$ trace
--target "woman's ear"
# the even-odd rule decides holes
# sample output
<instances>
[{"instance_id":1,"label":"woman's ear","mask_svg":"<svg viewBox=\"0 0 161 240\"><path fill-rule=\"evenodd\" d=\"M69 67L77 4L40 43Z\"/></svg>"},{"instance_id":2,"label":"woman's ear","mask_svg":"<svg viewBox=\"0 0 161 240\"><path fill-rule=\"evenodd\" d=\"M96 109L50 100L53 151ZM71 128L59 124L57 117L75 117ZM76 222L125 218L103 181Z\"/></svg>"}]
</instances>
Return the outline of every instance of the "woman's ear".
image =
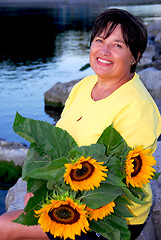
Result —
<instances>
[{"instance_id":1,"label":"woman's ear","mask_svg":"<svg viewBox=\"0 0 161 240\"><path fill-rule=\"evenodd\" d=\"M131 65L131 66L135 64L136 62L135 58L133 57L132 56Z\"/></svg>"},{"instance_id":2,"label":"woman's ear","mask_svg":"<svg viewBox=\"0 0 161 240\"><path fill-rule=\"evenodd\" d=\"M136 62L138 62L140 60L141 56L140 52L139 51Z\"/></svg>"}]
</instances>

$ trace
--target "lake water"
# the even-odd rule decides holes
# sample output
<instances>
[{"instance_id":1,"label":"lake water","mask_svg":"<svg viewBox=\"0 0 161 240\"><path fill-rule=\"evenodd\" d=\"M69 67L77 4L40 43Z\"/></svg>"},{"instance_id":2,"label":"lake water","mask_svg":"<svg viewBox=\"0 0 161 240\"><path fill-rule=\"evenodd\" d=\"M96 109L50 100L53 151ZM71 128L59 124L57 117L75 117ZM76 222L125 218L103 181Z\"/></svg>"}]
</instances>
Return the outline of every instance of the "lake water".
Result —
<instances>
[{"instance_id":1,"label":"lake water","mask_svg":"<svg viewBox=\"0 0 161 240\"><path fill-rule=\"evenodd\" d=\"M0 51L0 138L10 141L28 143L16 134L15 134L12 128L16 111L17 111L23 116L46 121L53 124L57 121L57 116L52 117L45 112L44 99L44 92L50 88L57 82L65 82L77 79L93 73L90 68L82 72L79 69L89 61L88 57L89 53L89 41L91 28L96 15L108 8L116 7L125 9L144 18L145 22L161 19L161 1L155 1L153 5L141 4L144 1L139 1L139 5L134 5L134 1L130 1L130 5L125 4L121 6L121 1L110 1L110 3L103 1L99 1L99 3L79 3L75 1L59 1L51 6L45 5L38 6L24 5L0 6L0 21L4 24L1 24ZM0 199L3 193L0 192Z\"/></svg>"},{"instance_id":2,"label":"lake water","mask_svg":"<svg viewBox=\"0 0 161 240\"><path fill-rule=\"evenodd\" d=\"M5 205L5 201L4 200L7 194L7 190L0 190L0 215L6 211Z\"/></svg>"}]
</instances>

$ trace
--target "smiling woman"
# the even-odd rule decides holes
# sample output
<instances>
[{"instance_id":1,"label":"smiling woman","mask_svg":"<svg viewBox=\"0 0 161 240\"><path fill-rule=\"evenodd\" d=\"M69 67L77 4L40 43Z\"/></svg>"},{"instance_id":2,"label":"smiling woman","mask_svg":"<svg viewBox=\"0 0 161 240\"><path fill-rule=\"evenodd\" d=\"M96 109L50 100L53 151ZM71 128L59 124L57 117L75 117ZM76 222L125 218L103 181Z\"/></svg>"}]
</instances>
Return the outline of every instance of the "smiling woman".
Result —
<instances>
[{"instance_id":1,"label":"smiling woman","mask_svg":"<svg viewBox=\"0 0 161 240\"><path fill-rule=\"evenodd\" d=\"M113 17L113 12L115 11L111 10L111 13L107 17L105 22L103 19L103 14L99 16L92 33L91 38L90 63L92 68L98 76L98 82L94 87L92 91L92 98L95 100L99 100L108 96L118 88L133 78L137 63L141 57L146 48L147 37L147 33L145 28L141 28L142 22L141 20L137 19L135 21L126 13L119 21L119 12L115 20ZM133 30L135 24L141 25L136 30L133 36L134 31ZM136 38L140 39L141 44L138 49ZM108 77L108 81L106 80ZM130 19L127 18L130 17Z\"/></svg>"},{"instance_id":2,"label":"smiling woman","mask_svg":"<svg viewBox=\"0 0 161 240\"><path fill-rule=\"evenodd\" d=\"M105 128L111 124L116 128L127 142L129 146L134 148L138 145L145 147L151 146L151 151L154 151L156 147L156 141L161 132L161 119L159 111L153 100L141 82L135 71L137 64L145 50L147 45L147 33L146 28L141 19L137 18L125 10L111 9L99 15L95 22L91 36L90 63L92 68L96 74L85 78L77 84L74 87L66 102L65 107L57 126L67 130L74 138L79 146L95 143ZM146 194L146 200L145 204L141 205L133 203L129 208L134 217L126 219L130 230L134 229L131 233L131 240L136 239L142 229L150 211L152 203L152 194L150 185L143 183L140 184ZM132 164L131 171L127 171L127 180L129 187L132 185L133 175L135 173L136 163L140 163L143 165L138 165L141 171L136 176L139 182L141 178L137 176L143 175L144 167L149 169L148 164L148 157L144 157L144 161L136 161L138 158L131 159Z\"/></svg>"},{"instance_id":3,"label":"smiling woman","mask_svg":"<svg viewBox=\"0 0 161 240\"><path fill-rule=\"evenodd\" d=\"M91 66L97 75L99 79L98 84L94 88L92 93L92 97L95 98L94 96L97 95L96 88L99 92L99 87L105 89L107 95L102 97L106 97L119 87L128 81L132 78L134 74L130 72L131 66L135 63L134 58L129 48L126 44L123 38L122 34L121 25L117 25L109 36L108 32L111 32L111 25L107 29L107 34L105 31L99 35L95 37L91 44L90 59ZM106 81L107 77L109 77L110 81Z\"/></svg>"}]
</instances>

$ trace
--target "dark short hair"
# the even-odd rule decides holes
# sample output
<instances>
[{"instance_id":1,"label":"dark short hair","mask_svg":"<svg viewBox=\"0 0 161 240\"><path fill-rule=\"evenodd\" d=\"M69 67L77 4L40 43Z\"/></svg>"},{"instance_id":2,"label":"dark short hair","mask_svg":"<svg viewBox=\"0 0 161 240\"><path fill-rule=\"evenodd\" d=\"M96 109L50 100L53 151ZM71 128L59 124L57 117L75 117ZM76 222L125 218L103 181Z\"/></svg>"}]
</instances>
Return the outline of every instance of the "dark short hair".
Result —
<instances>
[{"instance_id":1,"label":"dark short hair","mask_svg":"<svg viewBox=\"0 0 161 240\"><path fill-rule=\"evenodd\" d=\"M131 66L131 72L135 72L137 64L145 50L147 46L147 30L143 22L143 20L126 11L127 10L115 9L108 9L98 16L94 23L90 41L90 45L91 44L95 37L100 35L104 30L106 31L108 26L110 26L107 33L106 34L105 38L107 38L114 30L119 23L121 25L122 35L126 45L128 46L132 54L136 61L136 63Z\"/></svg>"}]
</instances>

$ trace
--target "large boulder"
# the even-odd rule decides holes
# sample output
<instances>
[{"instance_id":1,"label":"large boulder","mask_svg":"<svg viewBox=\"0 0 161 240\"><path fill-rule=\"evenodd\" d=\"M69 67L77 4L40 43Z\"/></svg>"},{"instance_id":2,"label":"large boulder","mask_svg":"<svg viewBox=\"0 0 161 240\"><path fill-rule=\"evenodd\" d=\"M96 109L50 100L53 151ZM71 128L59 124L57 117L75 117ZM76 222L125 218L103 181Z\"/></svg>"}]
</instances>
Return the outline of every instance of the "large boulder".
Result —
<instances>
[{"instance_id":1,"label":"large boulder","mask_svg":"<svg viewBox=\"0 0 161 240\"><path fill-rule=\"evenodd\" d=\"M161 223L160 225L161 221L161 181L156 181L154 185L152 182L152 187L154 198L154 204L153 206L151 218L153 223L153 226L155 226L155 232L157 239L157 240L161 240Z\"/></svg>"},{"instance_id":2,"label":"large boulder","mask_svg":"<svg viewBox=\"0 0 161 240\"><path fill-rule=\"evenodd\" d=\"M27 185L26 181L23 181L22 178L19 178L17 182L14 186L9 189L5 200L6 209L7 211L11 211L15 210L24 209L24 199L25 195L27 192Z\"/></svg>"},{"instance_id":3,"label":"large boulder","mask_svg":"<svg viewBox=\"0 0 161 240\"><path fill-rule=\"evenodd\" d=\"M54 107L60 107L64 106L66 100L72 88L80 79L76 80L74 80L69 82L63 83L57 82L54 86L44 93L45 100L45 104L48 105L50 105Z\"/></svg>"},{"instance_id":4,"label":"large boulder","mask_svg":"<svg viewBox=\"0 0 161 240\"><path fill-rule=\"evenodd\" d=\"M151 64L152 62L153 57L156 55L155 46L152 44L148 44L146 50L143 55L141 59L139 65L138 63L138 67L143 67L145 65Z\"/></svg>"},{"instance_id":5,"label":"large boulder","mask_svg":"<svg viewBox=\"0 0 161 240\"><path fill-rule=\"evenodd\" d=\"M28 149L27 147L20 143L10 142L4 140L0 140L0 161L5 161L3 160L10 162L8 161L13 161L15 165L19 165L22 166L26 157L26 156Z\"/></svg>"},{"instance_id":6,"label":"large boulder","mask_svg":"<svg viewBox=\"0 0 161 240\"><path fill-rule=\"evenodd\" d=\"M161 20L157 20L155 21L149 22L147 26L148 35L151 37L154 36L155 38L160 31L161 31L161 26L160 28L161 24Z\"/></svg>"},{"instance_id":7,"label":"large boulder","mask_svg":"<svg viewBox=\"0 0 161 240\"><path fill-rule=\"evenodd\" d=\"M158 33L155 38L155 40L157 43L161 43L161 32L158 32Z\"/></svg>"},{"instance_id":8,"label":"large boulder","mask_svg":"<svg viewBox=\"0 0 161 240\"><path fill-rule=\"evenodd\" d=\"M161 71L156 69L152 67L145 69L141 71L138 73L140 77L140 78L147 89L150 93L154 99L161 99Z\"/></svg>"}]
</instances>

